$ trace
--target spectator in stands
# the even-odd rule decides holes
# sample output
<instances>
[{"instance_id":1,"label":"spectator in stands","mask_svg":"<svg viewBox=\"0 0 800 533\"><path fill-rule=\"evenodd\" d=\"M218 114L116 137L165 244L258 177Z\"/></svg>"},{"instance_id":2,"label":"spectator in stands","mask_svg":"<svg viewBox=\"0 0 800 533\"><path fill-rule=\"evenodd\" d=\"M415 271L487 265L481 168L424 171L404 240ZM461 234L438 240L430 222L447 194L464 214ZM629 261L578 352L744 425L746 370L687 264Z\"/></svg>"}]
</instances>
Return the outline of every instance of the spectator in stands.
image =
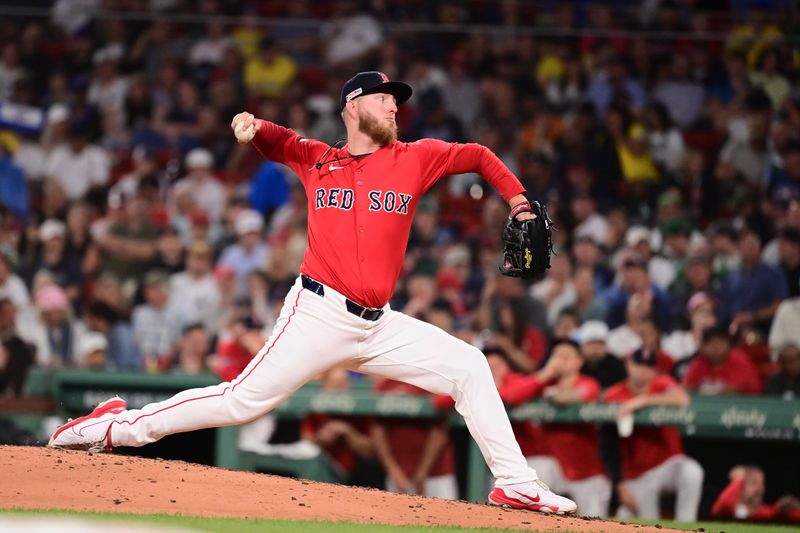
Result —
<instances>
[{"instance_id":1,"label":"spectator in stands","mask_svg":"<svg viewBox=\"0 0 800 533\"><path fill-rule=\"evenodd\" d=\"M674 121L682 128L690 128L697 120L701 113L705 97L703 87L691 78L689 59L684 54L677 54L672 57L672 62L668 72L664 72L662 79L656 82L653 92L654 99L665 105Z\"/></svg>"},{"instance_id":2,"label":"spectator in stands","mask_svg":"<svg viewBox=\"0 0 800 533\"><path fill-rule=\"evenodd\" d=\"M753 86L761 88L769 97L775 110L779 110L784 101L789 97L791 89L791 85L782 72L780 53L780 49L776 47L766 47L761 51L757 61L755 71L750 73L750 80Z\"/></svg>"},{"instance_id":3,"label":"spectator in stands","mask_svg":"<svg viewBox=\"0 0 800 533\"><path fill-rule=\"evenodd\" d=\"M690 253L692 233L692 224L681 215L677 215L667 219L661 224L660 231L663 241L661 252L666 260L670 263L675 273L675 277L670 285L673 285L676 279L682 276ZM670 195L662 195L659 204L666 205L673 200L666 200ZM663 210L659 210L660 215Z\"/></svg>"},{"instance_id":4,"label":"spectator in stands","mask_svg":"<svg viewBox=\"0 0 800 533\"><path fill-rule=\"evenodd\" d=\"M32 262L27 268L29 276L27 283L30 288L37 273L43 270L48 272L56 284L60 285L66 292L70 302L77 302L82 294L83 277L80 267L79 258L67 253L66 228L63 222L55 219L48 219L41 224L38 229L38 237L41 247Z\"/></svg>"},{"instance_id":5,"label":"spectator in stands","mask_svg":"<svg viewBox=\"0 0 800 533\"><path fill-rule=\"evenodd\" d=\"M685 330L675 330L663 339L662 346L673 357L676 362L685 361L696 353L702 343L703 334L706 329L717 325L717 318L715 313L716 301L708 293L699 292L692 295L686 305L686 312L689 316L689 328Z\"/></svg>"},{"instance_id":6,"label":"spectator in stands","mask_svg":"<svg viewBox=\"0 0 800 533\"><path fill-rule=\"evenodd\" d=\"M651 152L654 160L664 171L673 176L677 176L683 163L685 152L685 144L680 130L674 123L669 111L663 102L657 101L649 104L645 110L644 121L649 133L648 138Z\"/></svg>"},{"instance_id":7,"label":"spectator in stands","mask_svg":"<svg viewBox=\"0 0 800 533\"><path fill-rule=\"evenodd\" d=\"M543 304L528 294L518 279L495 274L486 281L480 307L478 311L482 329L488 329L490 342L501 347L513 362L514 369L528 373L538 366L544 357L546 349L546 312Z\"/></svg>"},{"instance_id":8,"label":"spectator in stands","mask_svg":"<svg viewBox=\"0 0 800 533\"><path fill-rule=\"evenodd\" d=\"M800 398L800 345L796 344L790 344L784 346L778 350L778 360L779 370L767 380L764 389L764 395L779 396L786 400L792 400Z\"/></svg>"},{"instance_id":9,"label":"spectator in stands","mask_svg":"<svg viewBox=\"0 0 800 533\"><path fill-rule=\"evenodd\" d=\"M778 236L778 253L779 267L785 277L788 290L788 297L795 297L800 296L800 228L796 228L787 226L781 230Z\"/></svg>"},{"instance_id":10,"label":"spectator in stands","mask_svg":"<svg viewBox=\"0 0 800 533\"><path fill-rule=\"evenodd\" d=\"M709 237L711 252L713 256L713 260L712 265L714 276L724 281L728 277L729 273L740 269L741 265L741 260L740 251L737 245L738 236L739 232L730 224L723 221L718 221L709 228Z\"/></svg>"},{"instance_id":11,"label":"spectator in stands","mask_svg":"<svg viewBox=\"0 0 800 533\"><path fill-rule=\"evenodd\" d=\"M227 338L220 340L217 346L216 354L212 360L211 365L216 374L225 381L230 381L240 374L251 360L259 351L267 339L263 332L263 325L249 315L235 318L229 329Z\"/></svg>"},{"instance_id":12,"label":"spectator in stands","mask_svg":"<svg viewBox=\"0 0 800 533\"><path fill-rule=\"evenodd\" d=\"M182 336L178 343L178 348L174 366L169 370L173 373L189 375L196 375L208 372L208 359L210 355L211 343L211 339L209 333L201 322L187 325L183 330Z\"/></svg>"},{"instance_id":13,"label":"spectator in stands","mask_svg":"<svg viewBox=\"0 0 800 533\"><path fill-rule=\"evenodd\" d=\"M219 314L220 296L217 284L212 273L212 248L206 243L199 240L189 245L187 251L186 270L172 275L170 279L170 294L169 305L170 309L177 317L183 327L200 321L211 334L215 333L217 328L216 320Z\"/></svg>"},{"instance_id":14,"label":"spectator in stands","mask_svg":"<svg viewBox=\"0 0 800 533\"><path fill-rule=\"evenodd\" d=\"M87 92L87 100L104 114L110 114L120 117L124 108L125 98L128 88L128 80L119 74L119 63L122 58L123 50L113 44L97 50L92 57L94 68ZM120 128L123 124L117 124Z\"/></svg>"},{"instance_id":15,"label":"spectator in stands","mask_svg":"<svg viewBox=\"0 0 800 533\"><path fill-rule=\"evenodd\" d=\"M0 205L4 205L16 215L20 220L24 220L27 216L29 208L29 198L24 171L13 159L13 151L11 147L15 143L0 132Z\"/></svg>"},{"instance_id":16,"label":"spectator in stands","mask_svg":"<svg viewBox=\"0 0 800 533\"><path fill-rule=\"evenodd\" d=\"M203 68L215 67L222 63L225 53L235 46L235 42L230 36L226 35L226 27L220 22L213 19L206 24L203 37L197 40L192 46L189 53L189 62L193 65Z\"/></svg>"},{"instance_id":17,"label":"spectator in stands","mask_svg":"<svg viewBox=\"0 0 800 533\"><path fill-rule=\"evenodd\" d=\"M624 194L627 199L638 202L647 201L654 191L653 185L660 180L660 173L654 162L650 149L647 132L642 123L634 119L628 107L620 102L609 107L606 113L606 122L614 142L619 160L625 187Z\"/></svg>"},{"instance_id":18,"label":"spectator in stands","mask_svg":"<svg viewBox=\"0 0 800 533\"><path fill-rule=\"evenodd\" d=\"M114 308L102 301L96 300L89 303L84 314L84 322L90 330L104 335L108 346L107 351L110 356L108 363L114 368L121 371L130 370L138 370L143 366L130 324L120 318Z\"/></svg>"},{"instance_id":19,"label":"spectator in stands","mask_svg":"<svg viewBox=\"0 0 800 533\"><path fill-rule=\"evenodd\" d=\"M709 395L728 394L759 394L761 390L761 384L757 370L746 355L736 348L732 348L730 338L725 328L713 327L705 330L699 352L688 365L682 382L690 392Z\"/></svg>"},{"instance_id":20,"label":"spectator in stands","mask_svg":"<svg viewBox=\"0 0 800 533\"><path fill-rule=\"evenodd\" d=\"M183 244L179 232L170 226L161 230L156 241L156 256L153 261L152 266L152 270L162 270L174 274L183 270L185 265Z\"/></svg>"},{"instance_id":21,"label":"spectator in stands","mask_svg":"<svg viewBox=\"0 0 800 533\"><path fill-rule=\"evenodd\" d=\"M363 461L372 459L376 453L371 433L372 420L368 417L360 416L332 415L321 413L310 413L303 418L300 428L301 439L309 441L320 447L334 463L342 474L346 483L351 484L356 480L357 470ZM327 371L322 379L322 390L329 393L345 392L350 389L350 378L347 370L339 367Z\"/></svg>"},{"instance_id":22,"label":"spectator in stands","mask_svg":"<svg viewBox=\"0 0 800 533\"><path fill-rule=\"evenodd\" d=\"M7 101L11 98L15 84L21 79L25 78L25 70L20 63L20 55L18 45L13 42L6 42L2 48L2 56L0 56L0 100Z\"/></svg>"},{"instance_id":23,"label":"spectator in stands","mask_svg":"<svg viewBox=\"0 0 800 533\"><path fill-rule=\"evenodd\" d=\"M69 125L66 142L60 144L53 149L48 156L45 168L46 179L55 181L62 189L67 199L72 202L82 199L93 188L107 185L110 179L111 161L110 156L106 150L97 145L90 142L86 125L75 122Z\"/></svg>"},{"instance_id":24,"label":"spectator in stands","mask_svg":"<svg viewBox=\"0 0 800 533\"><path fill-rule=\"evenodd\" d=\"M36 363L36 355L33 349L28 343L21 339L16 329L16 308L12 300L5 296L0 295L0 394L6 393L16 397L21 394L28 368Z\"/></svg>"},{"instance_id":25,"label":"spectator in stands","mask_svg":"<svg viewBox=\"0 0 800 533\"><path fill-rule=\"evenodd\" d=\"M634 110L641 110L646 102L646 94L640 83L632 78L628 72L628 66L623 58L617 55L612 55L607 59L603 70L595 74L586 91L586 98L593 103L599 116L603 116L610 105L616 102L622 101L628 103Z\"/></svg>"},{"instance_id":26,"label":"spectator in stands","mask_svg":"<svg viewBox=\"0 0 800 533\"><path fill-rule=\"evenodd\" d=\"M244 81L248 92L254 97L268 97L272 98L279 97L287 87L294 79L297 73L297 67L294 61L287 55L282 52L273 38L269 36L264 36L259 43L258 54L247 61L244 68Z\"/></svg>"},{"instance_id":27,"label":"spectator in stands","mask_svg":"<svg viewBox=\"0 0 800 533\"><path fill-rule=\"evenodd\" d=\"M608 224L604 215L598 212L595 198L591 196L588 192L579 192L571 196L571 209L576 225L573 231L573 235L578 239L585 237L591 238L596 243L605 243L608 236Z\"/></svg>"},{"instance_id":28,"label":"spectator in stands","mask_svg":"<svg viewBox=\"0 0 800 533\"><path fill-rule=\"evenodd\" d=\"M434 138L443 140L447 142L464 142L465 138L463 128L458 118L447 111L442 94L437 88L430 88L419 96L418 114L410 126L408 136L409 140L418 140L424 138Z\"/></svg>"},{"instance_id":29,"label":"spectator in stands","mask_svg":"<svg viewBox=\"0 0 800 533\"><path fill-rule=\"evenodd\" d=\"M584 361L581 373L594 378L604 389L623 380L626 374L624 365L621 360L608 352L606 343L609 333L608 326L602 321L588 321L581 326L578 332L581 351Z\"/></svg>"},{"instance_id":30,"label":"spectator in stands","mask_svg":"<svg viewBox=\"0 0 800 533\"><path fill-rule=\"evenodd\" d=\"M654 232L650 229L644 226L631 226L625 234L625 243L632 252L639 255L646 263L649 276L654 285L665 291L669 288L674 281L677 275L677 271L675 266L670 260L657 254L657 247L654 243Z\"/></svg>"},{"instance_id":31,"label":"spectator in stands","mask_svg":"<svg viewBox=\"0 0 800 533\"><path fill-rule=\"evenodd\" d=\"M769 98L762 90L756 89L748 94L743 104L745 112L746 121L743 128L743 133L731 136L721 150L716 171L717 178L724 181L737 181L741 179L746 190L754 191L764 180L768 162L767 138L772 112L772 104Z\"/></svg>"},{"instance_id":32,"label":"spectator in stands","mask_svg":"<svg viewBox=\"0 0 800 533\"><path fill-rule=\"evenodd\" d=\"M768 200L773 204L778 204L792 200L800 199L800 140L794 138L788 141L780 154L783 165L780 168L773 164L767 177L765 194Z\"/></svg>"},{"instance_id":33,"label":"spectator in stands","mask_svg":"<svg viewBox=\"0 0 800 533\"><path fill-rule=\"evenodd\" d=\"M575 274L573 280L575 289L576 299L574 304L568 308L574 309L577 313L581 322L592 320L605 320L607 311L605 303L598 295L596 287L595 274L593 269L585 266L575 268ZM555 321L553 325L555 328Z\"/></svg>"},{"instance_id":34,"label":"spectator in stands","mask_svg":"<svg viewBox=\"0 0 800 533\"><path fill-rule=\"evenodd\" d=\"M458 492L452 443L450 442L448 425L446 419L429 421L415 418L413 419L382 419L373 421L371 436L375 452L386 472L386 489L392 492L415 494L454 500L458 498ZM376 382L374 389L377 393L386 395L395 394L428 395L421 389L401 382L384 379Z\"/></svg>"},{"instance_id":35,"label":"spectator in stands","mask_svg":"<svg viewBox=\"0 0 800 533\"><path fill-rule=\"evenodd\" d=\"M578 340L578 333L580 322L579 317L574 309L567 308L561 312L557 318L552 330L552 334L553 338L560 338Z\"/></svg>"},{"instance_id":36,"label":"spectator in stands","mask_svg":"<svg viewBox=\"0 0 800 533\"><path fill-rule=\"evenodd\" d=\"M746 466L736 465L729 473L730 484L720 493L711 510L711 516L716 519L724 520L771 521L800 523L800 500L793 496L784 496L773 504L763 503L766 490L764 473L762 469L756 466Z\"/></svg>"},{"instance_id":37,"label":"spectator in stands","mask_svg":"<svg viewBox=\"0 0 800 533\"><path fill-rule=\"evenodd\" d=\"M232 268L235 273L237 285L236 293L239 297L247 294L247 277L254 271L263 269L267 262L269 253L269 249L262 236L264 223L262 215L254 210L246 210L239 213L235 221L235 227L237 242L229 246L223 251L217 264Z\"/></svg>"},{"instance_id":38,"label":"spectator in stands","mask_svg":"<svg viewBox=\"0 0 800 533\"><path fill-rule=\"evenodd\" d=\"M618 357L624 357L642 345L642 339L640 335L640 330L642 322L646 320L650 320L653 310L653 304L652 300L647 293L643 294L633 294L628 300L626 308L626 319L624 323L613 329L609 332L607 343L608 351Z\"/></svg>"},{"instance_id":39,"label":"spectator in stands","mask_svg":"<svg viewBox=\"0 0 800 533\"><path fill-rule=\"evenodd\" d=\"M70 367L78 363L78 346L86 332L85 326L73 317L65 291L59 286L55 284L48 284L38 289L35 294L35 304L39 313L34 344L35 344L37 362L41 367L50 368Z\"/></svg>"},{"instance_id":40,"label":"spectator in stands","mask_svg":"<svg viewBox=\"0 0 800 533\"><path fill-rule=\"evenodd\" d=\"M79 367L86 368L93 370L108 370L108 342L104 334L90 331L81 336L77 344L76 358L76 362Z\"/></svg>"},{"instance_id":41,"label":"spectator in stands","mask_svg":"<svg viewBox=\"0 0 800 533\"><path fill-rule=\"evenodd\" d=\"M286 175L282 167L273 161L265 160L258 168L252 178L248 198L251 207L269 221L276 212L290 201L291 188L289 181L295 178Z\"/></svg>"},{"instance_id":42,"label":"spectator in stands","mask_svg":"<svg viewBox=\"0 0 800 533\"><path fill-rule=\"evenodd\" d=\"M722 292L719 280L714 279L711 258L707 253L695 253L687 257L684 271L678 277L669 289L670 302L672 308L671 312L673 323L677 327L686 328L689 324L691 317L691 311L689 311L689 301L695 294L702 293L708 298L718 303Z\"/></svg>"},{"instance_id":43,"label":"spectator in stands","mask_svg":"<svg viewBox=\"0 0 800 533\"><path fill-rule=\"evenodd\" d=\"M92 270L86 266L88 251L91 246L92 238L90 234L91 214L89 205L82 202L78 202L70 205L66 218L66 229L67 253L73 261L77 262L81 267L82 274Z\"/></svg>"},{"instance_id":44,"label":"spectator in stands","mask_svg":"<svg viewBox=\"0 0 800 533\"><path fill-rule=\"evenodd\" d=\"M552 327L560 311L574 304L576 300L576 292L572 274L572 265L568 254L554 256L551 260L551 268L544 279L535 283L530 290L530 295L547 305L547 314L548 326Z\"/></svg>"},{"instance_id":45,"label":"spectator in stands","mask_svg":"<svg viewBox=\"0 0 800 533\"><path fill-rule=\"evenodd\" d=\"M173 194L177 197L184 192L188 192L189 196L193 201L193 205L202 209L208 214L212 222L220 222L225 205L226 195L224 187L220 184L212 171L214 167L213 155L209 150L202 148L195 148L186 155L185 162L187 174L183 179L174 186Z\"/></svg>"},{"instance_id":46,"label":"spectator in stands","mask_svg":"<svg viewBox=\"0 0 800 533\"><path fill-rule=\"evenodd\" d=\"M14 273L18 265L18 256L15 250L9 246L4 244L0 244L0 293L10 300L14 305L20 316L17 320L23 320L31 318L33 314L29 293L23 281Z\"/></svg>"},{"instance_id":47,"label":"spectator in stands","mask_svg":"<svg viewBox=\"0 0 800 533\"><path fill-rule=\"evenodd\" d=\"M597 292L601 292L605 289L610 286L614 278L614 274L603 261L603 256L600 245L606 241L595 241L591 236L576 237L572 247L572 253L574 258L576 273L582 267L591 269L594 276L595 286Z\"/></svg>"},{"instance_id":48,"label":"spectator in stands","mask_svg":"<svg viewBox=\"0 0 800 533\"><path fill-rule=\"evenodd\" d=\"M783 300L778 307L769 333L768 342L770 349L775 353L784 346L791 344L800 346L800 330L797 326L800 322L800 296Z\"/></svg>"},{"instance_id":49,"label":"spectator in stands","mask_svg":"<svg viewBox=\"0 0 800 533\"><path fill-rule=\"evenodd\" d=\"M164 271L152 270L144 276L144 292L145 302L135 307L132 314L132 324L133 332L142 360L144 369L151 371L163 370L172 360L181 329L178 319L168 307L169 293L169 274Z\"/></svg>"},{"instance_id":50,"label":"spectator in stands","mask_svg":"<svg viewBox=\"0 0 800 533\"><path fill-rule=\"evenodd\" d=\"M148 206L144 197L138 194L132 198L109 197L109 219L104 225L97 224L93 225L93 241L100 253L100 272L113 274L123 283L130 281L138 283L146 268L156 255L155 243L157 234L148 216Z\"/></svg>"},{"instance_id":51,"label":"spectator in stands","mask_svg":"<svg viewBox=\"0 0 800 533\"><path fill-rule=\"evenodd\" d=\"M336 3L334 15L332 19L322 27L321 35L325 42L325 62L332 67L340 67L349 63L356 63L360 60L368 58L382 43L384 38L380 27L374 16L358 9L358 3L352 0L345 1Z\"/></svg>"},{"instance_id":52,"label":"spectator in stands","mask_svg":"<svg viewBox=\"0 0 800 533\"><path fill-rule=\"evenodd\" d=\"M136 195L139 190L140 182L144 177L151 176L155 177L160 188L162 176L159 171L159 164L157 160L156 155L152 150L143 145L138 145L132 150L131 157L132 167L131 171L122 176L109 190L109 196L118 196L126 198L130 198Z\"/></svg>"},{"instance_id":53,"label":"spectator in stands","mask_svg":"<svg viewBox=\"0 0 800 533\"><path fill-rule=\"evenodd\" d=\"M702 467L693 459L684 454L680 436L676 428L668 426L636 427L627 435L622 432L619 444L619 455L622 482L616 487L622 506L618 512L619 517L636 516L654 521L661 516L659 505L661 492L674 492L676 496L674 516L678 522L696 522L704 474ZM617 416L621 419L644 407L662 405L685 406L689 404L689 396L671 377L658 373L656 353L645 349L639 349L626 359L627 379L608 389L604 396L605 401L622 403Z\"/></svg>"},{"instance_id":54,"label":"spectator in stands","mask_svg":"<svg viewBox=\"0 0 800 533\"><path fill-rule=\"evenodd\" d=\"M731 331L735 332L744 325L751 325L766 332L781 301L789 295L785 277L782 272L763 263L761 259L761 238L753 231L748 229L741 232L738 239L738 245L742 260L741 269L729 273L726 282L728 308L732 314Z\"/></svg>"},{"instance_id":55,"label":"spectator in stands","mask_svg":"<svg viewBox=\"0 0 800 533\"><path fill-rule=\"evenodd\" d=\"M625 323L629 299L636 295L642 305L651 312L655 320L664 331L671 331L671 322L669 314L669 300L665 293L652 282L647 270L647 264L644 258L634 253L627 256L621 261L619 270L620 284L612 287L607 296L608 308L607 322L610 328L615 328Z\"/></svg>"}]
</instances>

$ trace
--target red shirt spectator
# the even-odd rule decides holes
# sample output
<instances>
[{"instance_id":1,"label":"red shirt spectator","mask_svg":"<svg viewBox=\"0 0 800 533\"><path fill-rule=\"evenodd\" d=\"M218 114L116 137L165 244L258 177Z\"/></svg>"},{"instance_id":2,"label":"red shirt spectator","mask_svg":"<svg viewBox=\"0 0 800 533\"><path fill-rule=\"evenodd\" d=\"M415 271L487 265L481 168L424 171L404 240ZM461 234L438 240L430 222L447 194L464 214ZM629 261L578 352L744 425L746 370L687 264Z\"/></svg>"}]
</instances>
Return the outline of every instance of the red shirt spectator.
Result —
<instances>
[{"instance_id":1,"label":"red shirt spectator","mask_svg":"<svg viewBox=\"0 0 800 533\"><path fill-rule=\"evenodd\" d=\"M704 333L700 353L688 366L683 382L689 391L709 395L730 393L735 394L759 394L761 390L761 385L757 370L744 353L737 349L731 348L730 341L724 329L716 328L711 328Z\"/></svg>"}]
</instances>

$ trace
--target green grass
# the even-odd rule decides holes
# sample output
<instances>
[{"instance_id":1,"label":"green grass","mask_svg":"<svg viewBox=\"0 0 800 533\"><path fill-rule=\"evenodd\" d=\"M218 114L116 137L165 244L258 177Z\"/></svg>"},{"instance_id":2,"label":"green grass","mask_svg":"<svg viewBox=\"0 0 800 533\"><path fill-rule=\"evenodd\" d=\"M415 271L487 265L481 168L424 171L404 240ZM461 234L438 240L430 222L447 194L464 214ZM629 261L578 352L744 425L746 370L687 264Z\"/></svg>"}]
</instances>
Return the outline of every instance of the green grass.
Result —
<instances>
[{"instance_id":1,"label":"green grass","mask_svg":"<svg viewBox=\"0 0 800 533\"><path fill-rule=\"evenodd\" d=\"M144 515L110 512L101 513L54 510L45 510L35 511L16 509L0 510L0 517L42 517L42 516L74 518L122 523L133 522L141 525L152 524L164 527L181 527L211 533L390 533L484 533L497 530L493 529L449 527L395 526L377 524L360 524L344 522L334 522L225 518L211 518L160 514ZM671 528L697 531L701 527L707 532L744 533L797 533L798 528L789 526L771 526L759 524L704 522L690 524L667 521L649 521L635 520L636 523L651 525L659 524L665 528Z\"/></svg>"},{"instance_id":2,"label":"green grass","mask_svg":"<svg viewBox=\"0 0 800 533\"><path fill-rule=\"evenodd\" d=\"M214 533L394 533L484 533L498 531L495 529L477 528L406 526L394 526L378 524L360 524L344 522L329 522L256 519L194 517L158 514L150 515L139 515L128 513L104 512L106 513L63 511L58 510L36 511L13 509L15 510L0 510L0 516L40 517L42 516L76 518L112 522L134 522L140 525L152 524L164 527L172 526Z\"/></svg>"},{"instance_id":3,"label":"green grass","mask_svg":"<svg viewBox=\"0 0 800 533\"><path fill-rule=\"evenodd\" d=\"M651 525L658 524L666 528L682 529L692 531L698 531L699 528L703 528L706 532L745 533L798 533L798 528L794 526L771 525L752 523L726 522L709 522L687 523L677 522L665 520L656 521L638 520L634 519L629 522Z\"/></svg>"}]
</instances>

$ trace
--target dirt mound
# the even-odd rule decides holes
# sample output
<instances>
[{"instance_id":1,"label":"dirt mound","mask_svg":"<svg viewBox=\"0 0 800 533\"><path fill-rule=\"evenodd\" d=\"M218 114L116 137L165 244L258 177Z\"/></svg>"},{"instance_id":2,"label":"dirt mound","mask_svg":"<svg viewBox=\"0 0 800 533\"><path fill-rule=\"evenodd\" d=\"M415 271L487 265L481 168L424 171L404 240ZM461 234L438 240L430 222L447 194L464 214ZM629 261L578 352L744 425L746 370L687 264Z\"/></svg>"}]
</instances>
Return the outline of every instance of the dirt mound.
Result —
<instances>
[{"instance_id":1,"label":"dirt mound","mask_svg":"<svg viewBox=\"0 0 800 533\"><path fill-rule=\"evenodd\" d=\"M61 451L44 448L1 446L0 451L0 468L4 481L0 486L0 508L59 509L126 512L143 514L160 513L202 516L276 518L284 519L343 521L405 525L439 525L541 531L664 532L668 530L605 521L546 516L524 511L513 511L482 505L395 494L374 490L354 488L252 473L226 470L181 462L157 460L107 454Z\"/></svg>"}]
</instances>

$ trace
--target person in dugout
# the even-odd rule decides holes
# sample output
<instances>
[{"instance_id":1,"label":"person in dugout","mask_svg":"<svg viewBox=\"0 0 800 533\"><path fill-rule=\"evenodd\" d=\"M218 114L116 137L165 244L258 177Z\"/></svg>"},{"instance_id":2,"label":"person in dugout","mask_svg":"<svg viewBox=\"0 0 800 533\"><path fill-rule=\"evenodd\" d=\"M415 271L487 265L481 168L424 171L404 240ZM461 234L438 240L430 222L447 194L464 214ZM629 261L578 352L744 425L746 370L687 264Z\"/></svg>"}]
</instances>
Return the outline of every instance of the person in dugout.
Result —
<instances>
[{"instance_id":1,"label":"person in dugout","mask_svg":"<svg viewBox=\"0 0 800 533\"><path fill-rule=\"evenodd\" d=\"M453 449L450 438L447 418L428 420L416 418L385 418L372 420L372 436L375 453L386 471L386 491L422 495L454 500L458 498L458 490ZM377 394L400 394L429 396L429 393L417 387L390 379L381 379L375 383L374 389Z\"/></svg>"},{"instance_id":2,"label":"person in dugout","mask_svg":"<svg viewBox=\"0 0 800 533\"><path fill-rule=\"evenodd\" d=\"M689 404L690 399L687 393L672 377L659 373L657 353L641 347L626 358L627 378L607 390L604 395L604 401L622 403L618 413L620 438L618 442L618 453L607 467L614 479L621 479L616 488L621 505L617 513L620 518L635 516L654 520L660 517L660 495L665 492L676 493L674 516L678 522L696 522L705 472L698 462L684 453L680 435L674 426L634 427L630 433L624 429L622 422L640 408L660 405L685 406Z\"/></svg>"}]
</instances>

